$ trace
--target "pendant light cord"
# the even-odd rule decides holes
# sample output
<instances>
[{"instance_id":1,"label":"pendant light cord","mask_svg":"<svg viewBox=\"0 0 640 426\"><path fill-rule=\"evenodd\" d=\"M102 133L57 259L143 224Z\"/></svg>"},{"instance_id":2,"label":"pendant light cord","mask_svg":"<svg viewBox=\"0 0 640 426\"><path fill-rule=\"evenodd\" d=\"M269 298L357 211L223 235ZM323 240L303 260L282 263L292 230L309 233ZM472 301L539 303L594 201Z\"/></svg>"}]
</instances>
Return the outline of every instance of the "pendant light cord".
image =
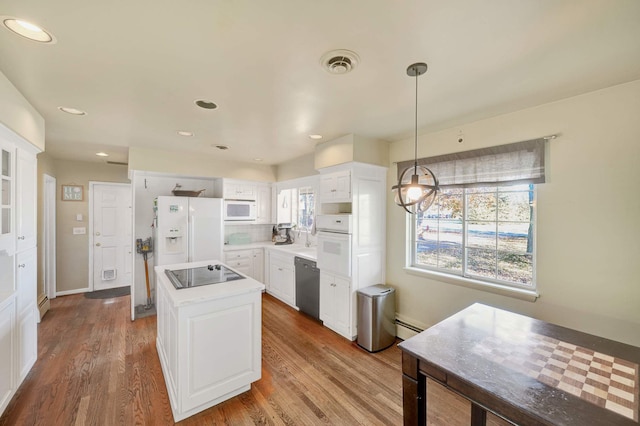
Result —
<instances>
[{"instance_id":1,"label":"pendant light cord","mask_svg":"<svg viewBox=\"0 0 640 426\"><path fill-rule=\"evenodd\" d=\"M417 67L414 68L415 78L415 117L414 124L415 122L414 145L414 175L417 175L417 131L418 125L417 127L418 113L418 76L419 76L418 72Z\"/></svg>"}]
</instances>

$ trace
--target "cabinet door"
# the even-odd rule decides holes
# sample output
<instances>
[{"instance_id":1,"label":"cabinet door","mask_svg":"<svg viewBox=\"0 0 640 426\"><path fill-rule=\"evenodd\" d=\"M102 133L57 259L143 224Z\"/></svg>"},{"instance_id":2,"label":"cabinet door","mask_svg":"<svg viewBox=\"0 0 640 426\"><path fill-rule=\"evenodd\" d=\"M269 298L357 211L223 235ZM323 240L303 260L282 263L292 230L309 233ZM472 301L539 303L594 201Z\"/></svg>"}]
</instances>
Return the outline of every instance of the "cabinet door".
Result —
<instances>
[{"instance_id":1,"label":"cabinet door","mask_svg":"<svg viewBox=\"0 0 640 426\"><path fill-rule=\"evenodd\" d=\"M268 224L273 222L271 215L271 205L272 191L270 185L258 185L256 191L256 223L261 224Z\"/></svg>"},{"instance_id":2,"label":"cabinet door","mask_svg":"<svg viewBox=\"0 0 640 426\"><path fill-rule=\"evenodd\" d=\"M13 220L15 203L14 199L15 193L15 173L14 169L15 165L14 158L15 149L12 145L0 139L0 252L5 251L10 255L13 254L15 247L14 218Z\"/></svg>"},{"instance_id":3,"label":"cabinet door","mask_svg":"<svg viewBox=\"0 0 640 426\"><path fill-rule=\"evenodd\" d=\"M282 292L283 300L292 306L295 306L295 275L293 267L288 266L285 268L283 268L282 275Z\"/></svg>"},{"instance_id":4,"label":"cabinet door","mask_svg":"<svg viewBox=\"0 0 640 426\"><path fill-rule=\"evenodd\" d=\"M252 269L253 267L252 277L256 280L260 282L264 282L264 253L262 249L253 249L253 262Z\"/></svg>"},{"instance_id":5,"label":"cabinet door","mask_svg":"<svg viewBox=\"0 0 640 426\"><path fill-rule=\"evenodd\" d=\"M28 309L35 310L37 295L37 249L34 247L26 251L16 254L17 270L16 280L17 296L17 312L20 315Z\"/></svg>"},{"instance_id":6,"label":"cabinet door","mask_svg":"<svg viewBox=\"0 0 640 426\"><path fill-rule=\"evenodd\" d=\"M320 180L320 189L319 194L321 201L332 201L333 197L336 187L336 183L335 174L324 174L326 175L321 175Z\"/></svg>"},{"instance_id":7,"label":"cabinet door","mask_svg":"<svg viewBox=\"0 0 640 426\"><path fill-rule=\"evenodd\" d=\"M37 187L36 181L37 163L36 156L21 149L17 149L16 186L16 231L17 245L16 250L19 252L31 247L36 246L36 219Z\"/></svg>"},{"instance_id":8,"label":"cabinet door","mask_svg":"<svg viewBox=\"0 0 640 426\"><path fill-rule=\"evenodd\" d=\"M13 300L5 304L4 308L0 309L0 413L5 409L9 402L13 393L14 388L14 340L13 335L15 327L15 307Z\"/></svg>"},{"instance_id":9,"label":"cabinet door","mask_svg":"<svg viewBox=\"0 0 640 426\"><path fill-rule=\"evenodd\" d=\"M269 292L278 298L282 298L282 280L283 282L282 273L282 267L278 264L272 261L269 266Z\"/></svg>"},{"instance_id":10,"label":"cabinet door","mask_svg":"<svg viewBox=\"0 0 640 426\"><path fill-rule=\"evenodd\" d=\"M335 173L335 186L334 199L337 201L351 201L351 176L350 171L344 171Z\"/></svg>"},{"instance_id":11,"label":"cabinet door","mask_svg":"<svg viewBox=\"0 0 640 426\"><path fill-rule=\"evenodd\" d=\"M334 277L334 298L333 302L335 309L334 325L338 331L346 337L351 338L352 333L351 328L351 284L349 280L339 277Z\"/></svg>"},{"instance_id":12,"label":"cabinet door","mask_svg":"<svg viewBox=\"0 0 640 426\"><path fill-rule=\"evenodd\" d=\"M18 375L17 380L17 386L19 386L32 368L37 358L37 312L35 305L18 315L18 327L17 340L18 358L17 371Z\"/></svg>"},{"instance_id":13,"label":"cabinet door","mask_svg":"<svg viewBox=\"0 0 640 426\"><path fill-rule=\"evenodd\" d=\"M334 306L332 301L334 293L333 287L334 285L332 276L321 272L320 275L320 299L319 312L320 320L329 325L334 321Z\"/></svg>"}]
</instances>

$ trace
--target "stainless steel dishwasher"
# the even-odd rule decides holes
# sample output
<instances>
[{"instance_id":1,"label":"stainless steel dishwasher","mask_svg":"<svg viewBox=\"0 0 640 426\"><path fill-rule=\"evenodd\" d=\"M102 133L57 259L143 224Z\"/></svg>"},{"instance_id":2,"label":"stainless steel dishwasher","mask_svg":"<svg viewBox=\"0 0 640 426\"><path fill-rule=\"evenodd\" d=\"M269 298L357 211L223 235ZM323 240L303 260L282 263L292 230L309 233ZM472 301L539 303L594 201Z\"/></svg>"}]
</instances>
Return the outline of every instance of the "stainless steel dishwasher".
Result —
<instances>
[{"instance_id":1,"label":"stainless steel dishwasher","mask_svg":"<svg viewBox=\"0 0 640 426\"><path fill-rule=\"evenodd\" d=\"M300 311L305 313L314 318L319 320L319 292L320 270L316 267L316 262L299 257L295 257L295 273L296 295L296 303Z\"/></svg>"}]
</instances>

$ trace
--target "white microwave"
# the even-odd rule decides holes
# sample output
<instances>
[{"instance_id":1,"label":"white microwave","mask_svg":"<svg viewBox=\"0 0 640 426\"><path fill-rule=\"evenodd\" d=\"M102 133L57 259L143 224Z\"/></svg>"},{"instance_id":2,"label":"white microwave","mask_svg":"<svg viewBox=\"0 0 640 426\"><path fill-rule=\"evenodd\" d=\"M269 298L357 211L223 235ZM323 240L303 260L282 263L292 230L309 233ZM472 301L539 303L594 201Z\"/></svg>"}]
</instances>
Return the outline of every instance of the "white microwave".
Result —
<instances>
[{"instance_id":1,"label":"white microwave","mask_svg":"<svg viewBox=\"0 0 640 426\"><path fill-rule=\"evenodd\" d=\"M256 221L256 201L232 200L224 200L224 221Z\"/></svg>"}]
</instances>

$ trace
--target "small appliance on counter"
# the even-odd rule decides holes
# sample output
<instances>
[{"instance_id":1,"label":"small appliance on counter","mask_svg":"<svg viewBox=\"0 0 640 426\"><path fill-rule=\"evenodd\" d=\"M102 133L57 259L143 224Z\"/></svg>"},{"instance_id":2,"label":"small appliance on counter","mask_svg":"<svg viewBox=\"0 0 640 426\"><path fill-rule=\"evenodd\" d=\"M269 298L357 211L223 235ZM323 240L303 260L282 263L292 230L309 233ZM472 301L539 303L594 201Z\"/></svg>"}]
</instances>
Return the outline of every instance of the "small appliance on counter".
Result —
<instances>
[{"instance_id":1,"label":"small appliance on counter","mask_svg":"<svg viewBox=\"0 0 640 426\"><path fill-rule=\"evenodd\" d=\"M275 238L275 245L287 245L293 243L293 239L291 235L291 230L294 226L290 223L281 223L277 225L277 230L278 232Z\"/></svg>"}]
</instances>

